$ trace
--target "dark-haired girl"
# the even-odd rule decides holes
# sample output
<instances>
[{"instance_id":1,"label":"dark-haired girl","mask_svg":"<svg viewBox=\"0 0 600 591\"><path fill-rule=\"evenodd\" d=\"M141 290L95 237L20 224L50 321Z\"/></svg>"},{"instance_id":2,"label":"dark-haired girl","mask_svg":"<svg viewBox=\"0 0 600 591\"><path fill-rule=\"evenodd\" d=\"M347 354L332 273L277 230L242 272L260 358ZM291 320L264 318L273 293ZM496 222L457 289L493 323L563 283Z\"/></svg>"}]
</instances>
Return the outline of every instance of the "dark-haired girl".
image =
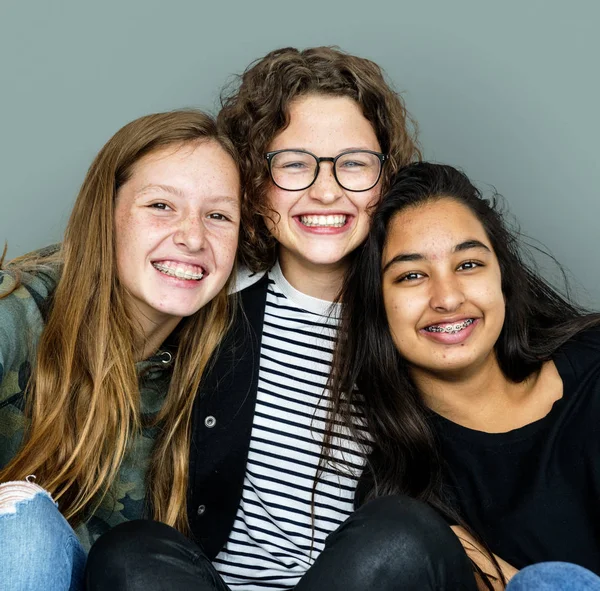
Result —
<instances>
[{"instance_id":1,"label":"dark-haired girl","mask_svg":"<svg viewBox=\"0 0 600 591\"><path fill-rule=\"evenodd\" d=\"M599 589L600 561L600 314L589 313L566 300L523 261L517 241L492 203L484 200L465 175L450 166L418 163L402 169L374 215L371 234L355 261L344 285L341 337L335 359L333 392L338 413L347 421L353 409L361 408L371 435L372 454L359 491L362 501L392 494L404 494L426 501L453 523L470 556L492 575L484 546L498 557L511 589Z\"/></svg>"}]
</instances>

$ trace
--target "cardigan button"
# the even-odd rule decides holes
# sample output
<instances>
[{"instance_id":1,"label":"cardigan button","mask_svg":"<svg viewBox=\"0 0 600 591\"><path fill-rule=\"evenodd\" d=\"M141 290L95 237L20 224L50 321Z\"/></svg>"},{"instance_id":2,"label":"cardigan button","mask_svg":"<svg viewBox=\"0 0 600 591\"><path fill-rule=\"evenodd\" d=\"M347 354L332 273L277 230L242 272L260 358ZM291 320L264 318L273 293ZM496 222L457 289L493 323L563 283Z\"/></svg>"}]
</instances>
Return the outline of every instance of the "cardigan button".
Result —
<instances>
[{"instance_id":1,"label":"cardigan button","mask_svg":"<svg viewBox=\"0 0 600 591\"><path fill-rule=\"evenodd\" d=\"M198 516L202 516L205 512L206 510L206 506L204 505L199 505L197 509L197 514Z\"/></svg>"},{"instance_id":2,"label":"cardigan button","mask_svg":"<svg viewBox=\"0 0 600 591\"><path fill-rule=\"evenodd\" d=\"M207 428L213 428L216 424L217 421L216 420L214 416L210 416L210 415L206 417L204 423Z\"/></svg>"}]
</instances>

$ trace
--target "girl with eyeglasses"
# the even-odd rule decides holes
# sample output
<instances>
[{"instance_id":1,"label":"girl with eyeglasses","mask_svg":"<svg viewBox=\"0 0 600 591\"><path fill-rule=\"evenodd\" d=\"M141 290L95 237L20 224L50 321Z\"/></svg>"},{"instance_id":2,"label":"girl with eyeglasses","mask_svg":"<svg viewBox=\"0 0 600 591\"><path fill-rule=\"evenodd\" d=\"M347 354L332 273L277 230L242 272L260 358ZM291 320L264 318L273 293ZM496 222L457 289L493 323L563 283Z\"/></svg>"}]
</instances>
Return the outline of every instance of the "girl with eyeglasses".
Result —
<instances>
[{"instance_id":1,"label":"girl with eyeglasses","mask_svg":"<svg viewBox=\"0 0 600 591\"><path fill-rule=\"evenodd\" d=\"M371 439L368 467L363 474L357 496L362 503L386 495L407 495L433 505L454 527L472 559L493 576L494 566L473 537L474 533L497 558L510 589L600 590L600 466L598 448L600 437L600 314L587 311L565 299L524 262L518 241L495 204L484 199L465 175L449 166L418 162L401 170L375 212L370 235L353 262L344 285L341 329L332 372L333 409L329 425L345 424L354 431L353 412L362 411ZM505 588L498 580L494 588Z\"/></svg>"},{"instance_id":2,"label":"girl with eyeglasses","mask_svg":"<svg viewBox=\"0 0 600 591\"><path fill-rule=\"evenodd\" d=\"M225 92L218 123L241 152L243 197L240 252L251 277L238 277L242 309L198 396L193 418L188 506L189 536L156 522L136 522L117 527L99 540L91 551L87 573L88 589L119 589L304 590L475 590L473 567L453 531L431 507L407 497L389 497L360 505L355 494L370 445L361 411L353 413L352 424L357 436L342 423L328 429L326 420L332 401L327 385L342 304L335 303L347 271L370 226L371 213L398 168L420 158L405 105L374 62L325 47L299 51L293 48L277 49L248 67L235 87Z\"/></svg>"}]
</instances>

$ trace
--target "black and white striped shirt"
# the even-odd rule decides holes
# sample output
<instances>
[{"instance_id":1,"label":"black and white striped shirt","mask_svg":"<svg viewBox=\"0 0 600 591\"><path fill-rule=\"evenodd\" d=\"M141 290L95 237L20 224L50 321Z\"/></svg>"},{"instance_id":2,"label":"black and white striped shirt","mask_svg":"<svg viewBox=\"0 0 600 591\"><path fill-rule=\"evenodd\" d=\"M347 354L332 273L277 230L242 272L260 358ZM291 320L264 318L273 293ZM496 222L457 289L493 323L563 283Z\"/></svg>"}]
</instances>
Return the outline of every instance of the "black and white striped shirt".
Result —
<instances>
[{"instance_id":1,"label":"black and white striped shirt","mask_svg":"<svg viewBox=\"0 0 600 591\"><path fill-rule=\"evenodd\" d=\"M325 539L351 514L356 483L364 464L363 455L344 433L339 434L332 443L337 464L347 467L326 466L316 489L313 533L312 492L323 441L324 419L326 415L325 386L329 375L339 310L334 304L299 293L284 278L278 263L270 272L260 356L258 392L242 498L228 542L215 560L215 567L232 590L240 591L292 589L314 561L323 548Z\"/></svg>"}]
</instances>

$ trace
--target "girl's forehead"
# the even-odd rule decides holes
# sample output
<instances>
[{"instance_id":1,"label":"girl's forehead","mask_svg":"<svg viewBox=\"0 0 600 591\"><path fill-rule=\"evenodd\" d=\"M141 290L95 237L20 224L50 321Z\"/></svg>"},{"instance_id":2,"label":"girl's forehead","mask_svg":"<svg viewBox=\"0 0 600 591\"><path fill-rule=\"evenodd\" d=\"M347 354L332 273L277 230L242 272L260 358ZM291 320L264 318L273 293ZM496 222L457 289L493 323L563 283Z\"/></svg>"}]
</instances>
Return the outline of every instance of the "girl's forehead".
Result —
<instances>
[{"instance_id":1,"label":"girl's forehead","mask_svg":"<svg viewBox=\"0 0 600 591\"><path fill-rule=\"evenodd\" d=\"M314 151L328 150L327 154L316 154L329 156L332 150L355 148L369 149L378 151L380 147L373 126L364 116L359 105L352 99L345 97L314 95L310 95L293 100L289 108L289 125L275 136L270 145L268 150L275 150L293 147Z\"/></svg>"},{"instance_id":2,"label":"girl's forehead","mask_svg":"<svg viewBox=\"0 0 600 591\"><path fill-rule=\"evenodd\" d=\"M475 240L490 247L489 240L481 223L475 215L469 208L453 199L440 199L404 209L396 214L389 224L385 248L385 252L400 251L423 254L433 259L445 256L455 248L455 246L469 240Z\"/></svg>"}]
</instances>

